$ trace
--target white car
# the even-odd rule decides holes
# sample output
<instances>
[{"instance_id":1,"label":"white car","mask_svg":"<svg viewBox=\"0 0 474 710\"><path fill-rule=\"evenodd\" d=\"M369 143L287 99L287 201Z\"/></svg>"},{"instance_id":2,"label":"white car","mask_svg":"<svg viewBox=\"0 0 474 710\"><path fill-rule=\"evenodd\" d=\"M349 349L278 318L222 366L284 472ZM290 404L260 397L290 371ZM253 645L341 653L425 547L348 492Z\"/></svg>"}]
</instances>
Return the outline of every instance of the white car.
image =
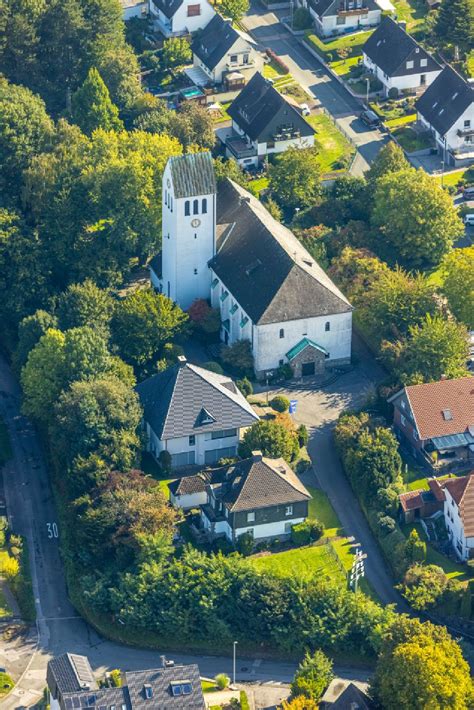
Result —
<instances>
[{"instance_id":1,"label":"white car","mask_svg":"<svg viewBox=\"0 0 474 710\"><path fill-rule=\"evenodd\" d=\"M300 108L303 116L307 116L311 115L311 111L308 105L309 104L304 103L300 105Z\"/></svg>"},{"instance_id":2,"label":"white car","mask_svg":"<svg viewBox=\"0 0 474 710\"><path fill-rule=\"evenodd\" d=\"M469 213L464 216L464 222L465 224L470 226L474 226L474 213Z\"/></svg>"}]
</instances>

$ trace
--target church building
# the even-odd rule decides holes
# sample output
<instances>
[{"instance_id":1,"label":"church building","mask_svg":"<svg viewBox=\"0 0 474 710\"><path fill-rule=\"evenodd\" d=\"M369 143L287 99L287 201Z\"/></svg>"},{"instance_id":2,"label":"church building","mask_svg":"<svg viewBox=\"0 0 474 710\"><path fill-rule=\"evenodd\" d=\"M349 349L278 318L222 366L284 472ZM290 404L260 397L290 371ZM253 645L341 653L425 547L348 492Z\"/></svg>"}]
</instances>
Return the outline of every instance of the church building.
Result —
<instances>
[{"instance_id":1,"label":"church building","mask_svg":"<svg viewBox=\"0 0 474 710\"><path fill-rule=\"evenodd\" d=\"M149 263L152 285L176 302L186 311L195 299L208 299L221 313L221 338L227 345L243 339L251 343L257 377L262 378L284 364L290 364L296 377L321 373L327 368L349 363L351 354L352 305L289 229L271 216L262 203L228 177L217 184L211 154L205 152L169 158L163 177L162 252Z\"/></svg>"}]
</instances>

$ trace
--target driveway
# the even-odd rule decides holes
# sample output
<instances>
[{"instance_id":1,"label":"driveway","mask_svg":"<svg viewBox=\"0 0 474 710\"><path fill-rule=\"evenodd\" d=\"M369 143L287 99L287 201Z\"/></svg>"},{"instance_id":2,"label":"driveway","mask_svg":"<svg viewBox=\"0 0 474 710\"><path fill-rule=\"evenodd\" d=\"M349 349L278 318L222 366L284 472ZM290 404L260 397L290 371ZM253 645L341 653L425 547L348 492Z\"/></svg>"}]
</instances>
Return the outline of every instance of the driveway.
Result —
<instances>
[{"instance_id":1,"label":"driveway","mask_svg":"<svg viewBox=\"0 0 474 710\"><path fill-rule=\"evenodd\" d=\"M361 173L366 171L384 144L388 141L388 137L378 130L369 130L358 118L362 107L361 102L353 97L308 50L308 49L281 24L276 14L263 10L255 1L251 6L249 13L243 20L244 25L263 49L269 47L287 64L292 75L315 100L320 105L330 112L339 126L353 141L359 152L359 158L354 166L353 173Z\"/></svg>"}]
</instances>

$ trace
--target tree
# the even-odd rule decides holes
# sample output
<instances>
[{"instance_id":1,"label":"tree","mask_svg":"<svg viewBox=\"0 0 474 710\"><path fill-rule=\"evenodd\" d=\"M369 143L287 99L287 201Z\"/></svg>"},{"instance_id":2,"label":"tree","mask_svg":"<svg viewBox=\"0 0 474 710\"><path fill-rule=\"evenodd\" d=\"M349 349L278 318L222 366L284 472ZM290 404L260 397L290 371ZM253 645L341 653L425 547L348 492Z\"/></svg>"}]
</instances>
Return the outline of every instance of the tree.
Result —
<instances>
[{"instance_id":1,"label":"tree","mask_svg":"<svg viewBox=\"0 0 474 710\"><path fill-rule=\"evenodd\" d=\"M92 67L82 85L72 96L71 113L72 120L88 135L92 134L98 127L107 131L112 130L123 130L123 124L119 117L118 109L111 101L109 92L99 73L96 68Z\"/></svg>"},{"instance_id":2,"label":"tree","mask_svg":"<svg viewBox=\"0 0 474 710\"><path fill-rule=\"evenodd\" d=\"M57 327L57 318L44 310L37 310L33 315L25 317L20 323L18 331L18 342L15 354L15 366L19 371L24 366L28 358L29 353L33 349L40 339L49 329Z\"/></svg>"},{"instance_id":3,"label":"tree","mask_svg":"<svg viewBox=\"0 0 474 710\"><path fill-rule=\"evenodd\" d=\"M424 170L405 169L387 174L377 180L374 196L374 204L370 224L380 233L373 247L392 264L398 263L408 268L416 268L436 265L452 246L454 240L463 234L464 228L450 197Z\"/></svg>"},{"instance_id":4,"label":"tree","mask_svg":"<svg viewBox=\"0 0 474 710\"><path fill-rule=\"evenodd\" d=\"M442 262L443 282L441 288L443 292L447 297L450 308L456 317L466 325L470 330L474 330L474 245L463 249L456 249L446 256Z\"/></svg>"},{"instance_id":5,"label":"tree","mask_svg":"<svg viewBox=\"0 0 474 710\"><path fill-rule=\"evenodd\" d=\"M191 323L198 333L207 338L212 337L216 337L220 331L221 323L220 313L219 309L213 309L205 299L196 299L191 305L188 310L187 313Z\"/></svg>"},{"instance_id":6,"label":"tree","mask_svg":"<svg viewBox=\"0 0 474 710\"><path fill-rule=\"evenodd\" d=\"M57 460L70 466L76 457L80 456L85 459L94 452L100 452L101 459L111 468L128 469L135 464L140 442L137 433L142 414L137 395L133 390L118 379L110 377L103 379L73 382L68 390L61 394L54 408L54 415L50 428L50 438L54 443L54 455Z\"/></svg>"},{"instance_id":7,"label":"tree","mask_svg":"<svg viewBox=\"0 0 474 710\"><path fill-rule=\"evenodd\" d=\"M350 247L345 247L337 260L334 261L329 270L330 276L336 281L343 291L350 295L351 299L357 303L363 303L367 291L376 281L382 273L390 270L386 263L378 259L371 251L364 249L353 249Z\"/></svg>"},{"instance_id":8,"label":"tree","mask_svg":"<svg viewBox=\"0 0 474 710\"><path fill-rule=\"evenodd\" d=\"M426 543L420 539L418 532L415 527L410 532L405 548L405 553L408 561L413 562L423 562L426 558Z\"/></svg>"},{"instance_id":9,"label":"tree","mask_svg":"<svg viewBox=\"0 0 474 710\"><path fill-rule=\"evenodd\" d=\"M381 488L385 488L399 479L401 468L401 460L398 450L398 443L394 435L389 429L382 427L377 427L374 431L364 428L360 431L354 448L349 450L344 458L346 468L354 485L366 499L370 499L374 492Z\"/></svg>"},{"instance_id":10,"label":"tree","mask_svg":"<svg viewBox=\"0 0 474 710\"><path fill-rule=\"evenodd\" d=\"M224 364L230 369L240 375L245 376L252 376L254 371L254 362L252 349L250 341L246 340L240 340L233 343L232 345L223 347L221 351L221 357Z\"/></svg>"},{"instance_id":11,"label":"tree","mask_svg":"<svg viewBox=\"0 0 474 710\"><path fill-rule=\"evenodd\" d=\"M466 375L466 364L468 357L468 335L466 327L452 320L446 320L439 316L432 317L428 314L420 324L409 328L409 335L405 340L399 341L392 346L386 343L383 349L383 355L388 361L392 361L398 372L404 377L406 381L429 382L437 381L443 376L454 378Z\"/></svg>"},{"instance_id":12,"label":"tree","mask_svg":"<svg viewBox=\"0 0 474 710\"><path fill-rule=\"evenodd\" d=\"M246 180L242 169L236 161L232 159L226 159L220 156L214 159L214 169L217 183L221 182L227 178L229 178L241 186L245 186L247 181Z\"/></svg>"},{"instance_id":13,"label":"tree","mask_svg":"<svg viewBox=\"0 0 474 710\"><path fill-rule=\"evenodd\" d=\"M220 673L215 676L215 682L219 690L224 690L228 687L230 683L230 677L223 673Z\"/></svg>"},{"instance_id":14,"label":"tree","mask_svg":"<svg viewBox=\"0 0 474 710\"><path fill-rule=\"evenodd\" d=\"M474 3L470 0L447 0L447 2L442 4L437 16L434 28L435 32L440 39L443 45L451 44L456 46L464 53L471 49L474 43Z\"/></svg>"},{"instance_id":15,"label":"tree","mask_svg":"<svg viewBox=\"0 0 474 710\"><path fill-rule=\"evenodd\" d=\"M317 710L319 706L317 702L301 695L287 701L285 699L280 707L279 705L279 710Z\"/></svg>"},{"instance_id":16,"label":"tree","mask_svg":"<svg viewBox=\"0 0 474 710\"><path fill-rule=\"evenodd\" d=\"M293 698L302 695L314 701L318 701L321 697L334 676L332 669L333 665L331 660L320 650L316 650L313 654L306 653L305 657L298 667L291 685L291 691Z\"/></svg>"},{"instance_id":17,"label":"tree","mask_svg":"<svg viewBox=\"0 0 474 710\"><path fill-rule=\"evenodd\" d=\"M370 183L376 184L377 180L391 173L396 173L409 168L409 164L401 147L393 141L389 141L381 148L367 173L367 178Z\"/></svg>"},{"instance_id":18,"label":"tree","mask_svg":"<svg viewBox=\"0 0 474 710\"><path fill-rule=\"evenodd\" d=\"M272 194L279 204L286 208L295 208L314 204L321 194L320 173L317 148L306 148L302 149L291 147L276 158L275 163L269 166L269 187Z\"/></svg>"},{"instance_id":19,"label":"tree","mask_svg":"<svg viewBox=\"0 0 474 710\"><path fill-rule=\"evenodd\" d=\"M44 10L45 4L42 0L0 0L0 24L2 31L0 42L0 71L14 83L32 86L37 79L38 69L36 58L39 40L38 35L38 20Z\"/></svg>"},{"instance_id":20,"label":"tree","mask_svg":"<svg viewBox=\"0 0 474 710\"><path fill-rule=\"evenodd\" d=\"M181 309L168 298L150 288L134 291L117 304L113 320L113 329L114 339L123 358L135 366L144 366L155 358L164 344L183 333L187 323L188 317Z\"/></svg>"},{"instance_id":21,"label":"tree","mask_svg":"<svg viewBox=\"0 0 474 710\"><path fill-rule=\"evenodd\" d=\"M316 225L306 229L301 229L295 230L295 234L299 240L310 254L318 263L324 267L328 266L327 252L326 245L326 240L331 233L330 229L324 225Z\"/></svg>"},{"instance_id":22,"label":"tree","mask_svg":"<svg viewBox=\"0 0 474 710\"><path fill-rule=\"evenodd\" d=\"M174 68L188 64L192 61L192 53L190 45L187 39L183 37L172 37L164 40L161 56L164 67L166 69Z\"/></svg>"},{"instance_id":23,"label":"tree","mask_svg":"<svg viewBox=\"0 0 474 710\"><path fill-rule=\"evenodd\" d=\"M229 18L234 21L239 21L248 12L250 5L249 0L222 0L219 6L219 11L225 18Z\"/></svg>"},{"instance_id":24,"label":"tree","mask_svg":"<svg viewBox=\"0 0 474 710\"><path fill-rule=\"evenodd\" d=\"M140 67L138 58L130 46L122 43L113 45L109 44L103 37L100 42L95 43L94 52L91 58L93 65L97 67L110 93L111 100L118 106L124 117L129 116L130 121L134 118L136 112L140 107L146 94L143 93L140 81Z\"/></svg>"},{"instance_id":25,"label":"tree","mask_svg":"<svg viewBox=\"0 0 474 710\"><path fill-rule=\"evenodd\" d=\"M239 455L244 458L249 457L253 451L261 451L266 456L270 458L284 458L289 464L297 457L299 452L298 438L296 432L290 431L282 424L274 421L261 420L250 427L245 433L239 448Z\"/></svg>"},{"instance_id":26,"label":"tree","mask_svg":"<svg viewBox=\"0 0 474 710\"><path fill-rule=\"evenodd\" d=\"M107 290L101 289L90 279L86 279L82 284L72 284L58 297L57 314L61 330L66 330L87 325L108 337L109 326L113 311L114 302Z\"/></svg>"},{"instance_id":27,"label":"tree","mask_svg":"<svg viewBox=\"0 0 474 710\"><path fill-rule=\"evenodd\" d=\"M133 127L138 130L153 133L169 133L171 120L175 118L175 112L169 109L168 108L165 101L157 99L157 103L153 108L138 115L133 122Z\"/></svg>"},{"instance_id":28,"label":"tree","mask_svg":"<svg viewBox=\"0 0 474 710\"><path fill-rule=\"evenodd\" d=\"M411 606L418 611L424 611L437 605L441 600L446 589L447 589L449 580L443 569L435 565L413 564L404 575L403 582L400 586L401 591ZM422 541L416 541L417 544ZM407 546L410 541L408 539ZM412 552L413 548L409 551Z\"/></svg>"},{"instance_id":29,"label":"tree","mask_svg":"<svg viewBox=\"0 0 474 710\"><path fill-rule=\"evenodd\" d=\"M34 155L40 153L48 147L54 135L54 125L47 113L44 102L27 88L11 84L5 79L0 77L0 149L1 183L2 189L17 197L21 190L22 182L22 172L27 167Z\"/></svg>"},{"instance_id":30,"label":"tree","mask_svg":"<svg viewBox=\"0 0 474 710\"><path fill-rule=\"evenodd\" d=\"M213 149L215 142L215 137L213 120L211 114L205 108L196 103L191 102L183 105L178 112L176 112L170 125L170 129L173 135L177 138L185 150L198 147L200 149Z\"/></svg>"},{"instance_id":31,"label":"tree","mask_svg":"<svg viewBox=\"0 0 474 710\"><path fill-rule=\"evenodd\" d=\"M468 665L463 656L460 646L453 640L444 627L434 625L428 622L422 624L416 619L400 616L385 636L377 663L371 691L376 701L387 710L418 708L439 708L457 710L467 710L472 704L472 684Z\"/></svg>"}]
</instances>

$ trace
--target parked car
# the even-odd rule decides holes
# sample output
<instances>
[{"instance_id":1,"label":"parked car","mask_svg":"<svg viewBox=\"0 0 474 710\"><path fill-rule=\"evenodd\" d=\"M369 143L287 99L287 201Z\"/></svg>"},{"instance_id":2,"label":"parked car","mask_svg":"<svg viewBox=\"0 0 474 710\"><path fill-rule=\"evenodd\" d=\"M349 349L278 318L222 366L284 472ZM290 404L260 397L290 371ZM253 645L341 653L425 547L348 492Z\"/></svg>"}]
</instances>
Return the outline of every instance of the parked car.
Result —
<instances>
[{"instance_id":1,"label":"parked car","mask_svg":"<svg viewBox=\"0 0 474 710\"><path fill-rule=\"evenodd\" d=\"M372 128L378 127L380 125L381 121L380 117L374 112L368 109L360 113L359 117L362 122L369 127Z\"/></svg>"},{"instance_id":2,"label":"parked car","mask_svg":"<svg viewBox=\"0 0 474 710\"><path fill-rule=\"evenodd\" d=\"M463 199L468 201L469 200L474 200L474 186L469 186L464 189L463 194Z\"/></svg>"},{"instance_id":3,"label":"parked car","mask_svg":"<svg viewBox=\"0 0 474 710\"><path fill-rule=\"evenodd\" d=\"M474 226L474 213L468 213L470 214L466 214L464 218L464 222L465 224L470 226Z\"/></svg>"}]
</instances>

